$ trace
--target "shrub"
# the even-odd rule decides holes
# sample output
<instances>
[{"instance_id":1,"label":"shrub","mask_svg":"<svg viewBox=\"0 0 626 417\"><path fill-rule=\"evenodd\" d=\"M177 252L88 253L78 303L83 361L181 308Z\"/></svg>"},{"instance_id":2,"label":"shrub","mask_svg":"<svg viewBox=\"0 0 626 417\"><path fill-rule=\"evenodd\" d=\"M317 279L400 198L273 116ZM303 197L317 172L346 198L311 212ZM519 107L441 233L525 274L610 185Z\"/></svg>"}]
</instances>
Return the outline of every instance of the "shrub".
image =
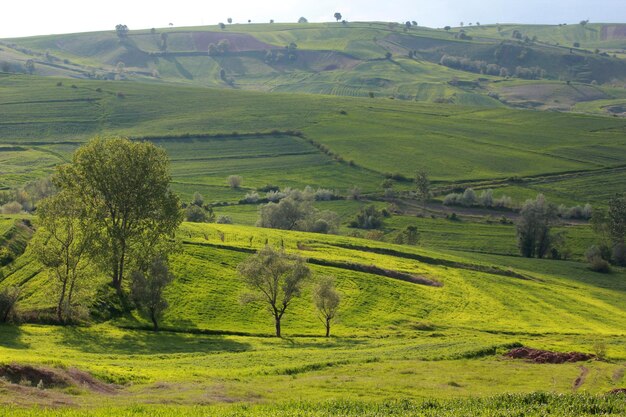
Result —
<instances>
[{"instance_id":1,"label":"shrub","mask_svg":"<svg viewBox=\"0 0 626 417\"><path fill-rule=\"evenodd\" d=\"M19 214L23 209L23 205L16 201L12 201L12 202L7 203L0 207L0 212L3 214Z\"/></svg>"},{"instance_id":2,"label":"shrub","mask_svg":"<svg viewBox=\"0 0 626 417\"><path fill-rule=\"evenodd\" d=\"M193 204L188 206L185 210L185 217L188 222L201 223L212 222L215 220L215 216L211 207L206 208Z\"/></svg>"},{"instance_id":3,"label":"shrub","mask_svg":"<svg viewBox=\"0 0 626 417\"><path fill-rule=\"evenodd\" d=\"M473 189L471 188L467 188L464 192L462 197L462 201L463 205L468 206L472 206L476 204L477 202L477 198L475 193Z\"/></svg>"},{"instance_id":4,"label":"shrub","mask_svg":"<svg viewBox=\"0 0 626 417\"><path fill-rule=\"evenodd\" d=\"M243 179L241 176L237 175L230 175L227 179L228 185L232 188L236 189L241 187Z\"/></svg>"},{"instance_id":5,"label":"shrub","mask_svg":"<svg viewBox=\"0 0 626 417\"><path fill-rule=\"evenodd\" d=\"M216 223L221 224L232 224L233 222L231 217L226 215L220 215L217 219Z\"/></svg>"},{"instance_id":6,"label":"shrub","mask_svg":"<svg viewBox=\"0 0 626 417\"><path fill-rule=\"evenodd\" d=\"M505 196L500 197L500 198L493 200L493 204L492 206L496 208L513 208L513 203L511 197Z\"/></svg>"},{"instance_id":7,"label":"shrub","mask_svg":"<svg viewBox=\"0 0 626 417\"><path fill-rule=\"evenodd\" d=\"M277 202L281 200L286 197L287 197L287 193L278 191L270 191L266 193L266 199L270 202Z\"/></svg>"},{"instance_id":8,"label":"shrub","mask_svg":"<svg viewBox=\"0 0 626 417\"><path fill-rule=\"evenodd\" d=\"M262 192L268 193L269 192L276 192L280 191L280 187L275 185L269 184L268 184L265 186L257 189L257 191Z\"/></svg>"},{"instance_id":9,"label":"shrub","mask_svg":"<svg viewBox=\"0 0 626 417\"><path fill-rule=\"evenodd\" d=\"M593 271L603 273L609 273L611 269L608 261L602 258L602 251L599 247L594 245L587 249L585 256L590 265L590 269Z\"/></svg>"},{"instance_id":10,"label":"shrub","mask_svg":"<svg viewBox=\"0 0 626 417\"><path fill-rule=\"evenodd\" d=\"M350 225L351 227L365 229L375 229L379 228L382 224L383 220L383 213L377 209L374 205L370 205L361 209L361 211L357 215L356 219L351 222Z\"/></svg>"},{"instance_id":11,"label":"shrub","mask_svg":"<svg viewBox=\"0 0 626 417\"><path fill-rule=\"evenodd\" d=\"M334 190L318 188L315 192L315 200L318 201L328 201L333 200L337 198L337 196Z\"/></svg>"},{"instance_id":12,"label":"shrub","mask_svg":"<svg viewBox=\"0 0 626 417\"><path fill-rule=\"evenodd\" d=\"M443 201L444 206L445 205L460 205L462 201L462 196L464 195L457 193L451 193L447 195L446 195Z\"/></svg>"},{"instance_id":13,"label":"shrub","mask_svg":"<svg viewBox=\"0 0 626 417\"><path fill-rule=\"evenodd\" d=\"M484 207L492 207L493 205L493 190L490 189L482 191L479 197L479 204Z\"/></svg>"},{"instance_id":14,"label":"shrub","mask_svg":"<svg viewBox=\"0 0 626 417\"><path fill-rule=\"evenodd\" d=\"M258 202L260 197L259 198L259 194L255 191L251 191L253 192L248 192L245 196L241 201L242 203L247 204L253 204Z\"/></svg>"},{"instance_id":15,"label":"shrub","mask_svg":"<svg viewBox=\"0 0 626 417\"><path fill-rule=\"evenodd\" d=\"M361 189L356 186L352 187L354 188L348 190L347 193L348 199L353 200L360 200L361 196Z\"/></svg>"}]
</instances>

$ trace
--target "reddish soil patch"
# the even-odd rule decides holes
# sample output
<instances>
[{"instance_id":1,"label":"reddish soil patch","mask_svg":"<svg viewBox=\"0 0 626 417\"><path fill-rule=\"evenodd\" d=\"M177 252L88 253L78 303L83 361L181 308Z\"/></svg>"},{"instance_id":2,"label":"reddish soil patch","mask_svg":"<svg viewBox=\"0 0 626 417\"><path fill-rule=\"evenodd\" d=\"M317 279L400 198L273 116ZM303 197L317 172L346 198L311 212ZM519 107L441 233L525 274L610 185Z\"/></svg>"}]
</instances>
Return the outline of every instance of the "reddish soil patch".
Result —
<instances>
[{"instance_id":1,"label":"reddish soil patch","mask_svg":"<svg viewBox=\"0 0 626 417\"><path fill-rule=\"evenodd\" d=\"M83 387L99 393L111 394L115 393L115 387L97 380L91 375L83 371L74 368L70 368L66 370L54 368L34 367L29 365L12 364L8 365L0 366L0 376L12 384L36 386L41 383L44 389L55 388L66 388L72 386Z\"/></svg>"},{"instance_id":2,"label":"reddish soil patch","mask_svg":"<svg viewBox=\"0 0 626 417\"><path fill-rule=\"evenodd\" d=\"M204 52L208 51L208 47L211 43L216 44L220 41L225 39L229 41L229 51L233 52L254 51L261 51L271 49L276 49L276 46L262 42L248 34L214 32L194 32L192 35L195 45L196 51Z\"/></svg>"},{"instance_id":3,"label":"reddish soil patch","mask_svg":"<svg viewBox=\"0 0 626 417\"><path fill-rule=\"evenodd\" d=\"M603 25L601 32L601 39L603 40L622 39L626 38L626 25Z\"/></svg>"},{"instance_id":4,"label":"reddish soil patch","mask_svg":"<svg viewBox=\"0 0 626 417\"><path fill-rule=\"evenodd\" d=\"M572 352L566 353L546 351L522 347L513 349L504 355L514 359L526 359L535 363L545 363L556 364L577 362L590 360L595 358L595 355L576 352Z\"/></svg>"}]
</instances>

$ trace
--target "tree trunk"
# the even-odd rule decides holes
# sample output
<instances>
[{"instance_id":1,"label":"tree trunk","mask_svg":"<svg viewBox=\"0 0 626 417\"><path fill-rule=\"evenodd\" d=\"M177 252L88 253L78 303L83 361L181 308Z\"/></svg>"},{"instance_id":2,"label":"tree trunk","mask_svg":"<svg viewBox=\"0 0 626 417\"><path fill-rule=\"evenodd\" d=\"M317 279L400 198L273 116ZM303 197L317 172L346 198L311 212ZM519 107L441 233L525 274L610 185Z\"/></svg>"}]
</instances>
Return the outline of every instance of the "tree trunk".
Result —
<instances>
[{"instance_id":1,"label":"tree trunk","mask_svg":"<svg viewBox=\"0 0 626 417\"><path fill-rule=\"evenodd\" d=\"M280 322L281 318L277 316L275 318L275 325L276 333L276 337L281 337L281 324Z\"/></svg>"},{"instance_id":2,"label":"tree trunk","mask_svg":"<svg viewBox=\"0 0 626 417\"><path fill-rule=\"evenodd\" d=\"M159 328L158 327L158 323L155 315L153 311L151 314L151 320L153 324L153 330L154 332L158 332Z\"/></svg>"},{"instance_id":3,"label":"tree trunk","mask_svg":"<svg viewBox=\"0 0 626 417\"><path fill-rule=\"evenodd\" d=\"M67 281L63 282L60 296L59 301L57 307L57 318L60 324L64 323L63 322L63 313L62 315L63 307L63 303L65 299Z\"/></svg>"},{"instance_id":4,"label":"tree trunk","mask_svg":"<svg viewBox=\"0 0 626 417\"><path fill-rule=\"evenodd\" d=\"M324 336L329 337L330 335L330 318L326 318L326 335Z\"/></svg>"}]
</instances>

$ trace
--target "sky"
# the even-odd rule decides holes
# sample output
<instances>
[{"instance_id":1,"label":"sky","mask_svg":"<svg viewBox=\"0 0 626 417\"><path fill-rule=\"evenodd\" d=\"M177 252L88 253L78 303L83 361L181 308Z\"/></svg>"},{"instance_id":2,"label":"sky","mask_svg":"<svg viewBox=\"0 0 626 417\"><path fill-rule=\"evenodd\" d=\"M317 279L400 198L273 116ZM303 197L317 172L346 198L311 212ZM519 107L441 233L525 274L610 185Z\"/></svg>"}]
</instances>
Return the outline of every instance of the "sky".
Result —
<instances>
[{"instance_id":1,"label":"sky","mask_svg":"<svg viewBox=\"0 0 626 417\"><path fill-rule=\"evenodd\" d=\"M332 21L334 12L340 12L347 21L417 21L419 25L432 27L457 26L460 22L549 24L575 23L588 18L591 22L626 23L626 0L358 0L305 0L288 1L266 0L223 0L217 1L201 0L111 0L99 1L77 0L37 0L9 1L5 0L0 8L0 38L107 30L113 30L116 24L126 24L131 30L165 27L172 23L176 27L218 24L231 17L235 23L245 23L250 19L254 23L264 23L272 19L278 22L296 22L302 15L312 22Z\"/></svg>"}]
</instances>

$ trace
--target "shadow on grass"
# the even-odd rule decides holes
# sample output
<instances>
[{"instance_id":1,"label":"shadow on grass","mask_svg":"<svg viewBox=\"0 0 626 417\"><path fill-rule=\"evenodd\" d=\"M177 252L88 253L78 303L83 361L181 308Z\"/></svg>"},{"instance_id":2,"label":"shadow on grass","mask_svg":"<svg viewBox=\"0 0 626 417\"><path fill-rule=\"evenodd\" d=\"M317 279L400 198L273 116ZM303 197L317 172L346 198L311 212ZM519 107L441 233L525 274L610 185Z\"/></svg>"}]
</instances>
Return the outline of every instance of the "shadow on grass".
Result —
<instances>
[{"instance_id":1,"label":"shadow on grass","mask_svg":"<svg viewBox=\"0 0 626 417\"><path fill-rule=\"evenodd\" d=\"M8 348L13 349L25 349L29 348L29 345L23 342L21 339L22 332L18 326L0 325L0 347Z\"/></svg>"},{"instance_id":2,"label":"shadow on grass","mask_svg":"<svg viewBox=\"0 0 626 417\"><path fill-rule=\"evenodd\" d=\"M91 329L69 327L62 330L63 344L74 349L87 353L103 354L108 353L141 355L150 354L192 353L215 352L244 352L252 349L250 344L231 340L227 336L213 335L184 334L164 331L155 332L144 330L124 330L101 333L97 333Z\"/></svg>"}]
</instances>

